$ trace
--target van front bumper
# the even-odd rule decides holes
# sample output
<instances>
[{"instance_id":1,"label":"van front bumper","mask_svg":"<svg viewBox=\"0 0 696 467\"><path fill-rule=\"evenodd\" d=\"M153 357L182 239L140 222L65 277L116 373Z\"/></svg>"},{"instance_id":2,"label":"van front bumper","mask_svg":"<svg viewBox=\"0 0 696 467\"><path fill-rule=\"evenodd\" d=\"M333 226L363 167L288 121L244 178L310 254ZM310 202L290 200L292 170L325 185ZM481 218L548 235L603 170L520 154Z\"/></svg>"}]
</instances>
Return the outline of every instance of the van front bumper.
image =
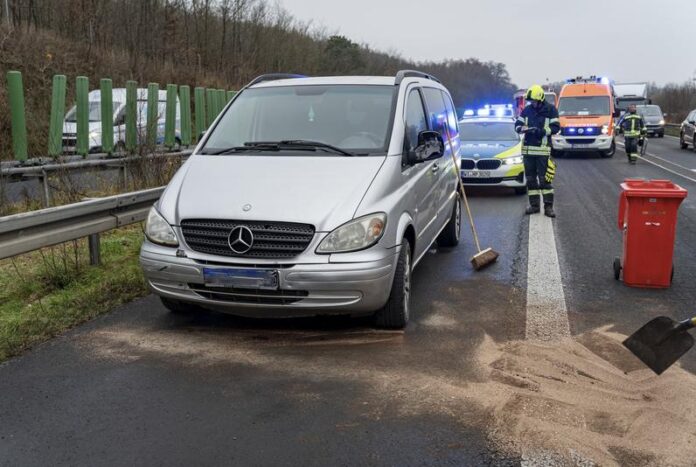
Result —
<instances>
[{"instance_id":1,"label":"van front bumper","mask_svg":"<svg viewBox=\"0 0 696 467\"><path fill-rule=\"evenodd\" d=\"M607 151L611 149L613 141L613 136L609 135L605 135L588 137L570 137L555 135L552 138L552 149L559 151Z\"/></svg>"},{"instance_id":2,"label":"van front bumper","mask_svg":"<svg viewBox=\"0 0 696 467\"><path fill-rule=\"evenodd\" d=\"M151 290L157 295L215 310L248 317L296 317L334 314L365 315L375 312L388 301L400 247L389 250L389 254L371 261L343 263L295 264L275 267L269 266L246 265L235 263L227 265L223 262L212 264L184 257L176 257L175 249L160 247L145 240L140 255L140 263ZM277 271L279 282L278 290L268 291L257 289L231 289L205 286L202 268L215 268L272 269ZM234 258L221 258L221 261L234 261Z\"/></svg>"}]
</instances>

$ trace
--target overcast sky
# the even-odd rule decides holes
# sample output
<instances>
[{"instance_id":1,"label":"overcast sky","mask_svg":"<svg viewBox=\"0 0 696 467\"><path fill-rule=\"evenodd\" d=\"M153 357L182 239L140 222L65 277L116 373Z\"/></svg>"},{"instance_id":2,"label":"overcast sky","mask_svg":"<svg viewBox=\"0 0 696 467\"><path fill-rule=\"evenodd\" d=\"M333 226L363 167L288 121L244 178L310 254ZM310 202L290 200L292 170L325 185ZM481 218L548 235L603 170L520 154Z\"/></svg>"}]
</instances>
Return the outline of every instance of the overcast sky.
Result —
<instances>
[{"instance_id":1,"label":"overcast sky","mask_svg":"<svg viewBox=\"0 0 696 467\"><path fill-rule=\"evenodd\" d=\"M280 4L297 18L326 28L329 33L338 33L382 51L397 51L405 58L420 60L456 59L473 57L505 63L514 83L522 87L538 82L559 81L571 76L595 74L610 76L618 82L654 81L661 84L692 79L696 70L696 0L545 0L435 0L417 2L405 0L277 0Z\"/></svg>"}]
</instances>

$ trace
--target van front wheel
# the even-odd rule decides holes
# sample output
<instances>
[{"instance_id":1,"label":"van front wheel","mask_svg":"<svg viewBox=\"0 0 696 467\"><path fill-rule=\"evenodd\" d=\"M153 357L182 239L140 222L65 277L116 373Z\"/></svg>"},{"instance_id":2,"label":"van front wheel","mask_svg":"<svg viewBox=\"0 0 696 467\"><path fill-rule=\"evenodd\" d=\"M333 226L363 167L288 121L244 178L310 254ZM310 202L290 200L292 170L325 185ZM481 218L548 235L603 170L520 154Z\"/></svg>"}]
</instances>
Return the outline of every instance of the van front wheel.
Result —
<instances>
[{"instance_id":1,"label":"van front wheel","mask_svg":"<svg viewBox=\"0 0 696 467\"><path fill-rule=\"evenodd\" d=\"M376 326L381 328L396 329L401 329L405 328L409 320L410 308L411 274L411 252L410 243L407 238L403 238L402 244L388 301L374 316Z\"/></svg>"},{"instance_id":2,"label":"van front wheel","mask_svg":"<svg viewBox=\"0 0 696 467\"><path fill-rule=\"evenodd\" d=\"M437 245L441 247L454 247L458 245L460 239L461 221L461 206L460 195L457 194L450 218L448 223L439 235L437 239Z\"/></svg>"}]
</instances>

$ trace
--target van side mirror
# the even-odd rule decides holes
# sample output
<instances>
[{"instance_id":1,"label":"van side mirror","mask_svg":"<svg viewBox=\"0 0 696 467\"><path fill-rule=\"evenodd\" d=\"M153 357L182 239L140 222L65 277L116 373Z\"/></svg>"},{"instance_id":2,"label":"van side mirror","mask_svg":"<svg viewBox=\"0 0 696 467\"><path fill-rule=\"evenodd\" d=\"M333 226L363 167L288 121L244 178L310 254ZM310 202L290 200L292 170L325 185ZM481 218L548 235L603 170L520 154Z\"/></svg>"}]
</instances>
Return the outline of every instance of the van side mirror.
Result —
<instances>
[{"instance_id":1,"label":"van side mirror","mask_svg":"<svg viewBox=\"0 0 696 467\"><path fill-rule=\"evenodd\" d=\"M430 131L426 130L419 133L418 136L418 145L408 155L408 160L409 164L416 164L441 157L444 153L444 141L440 133L436 131Z\"/></svg>"},{"instance_id":2,"label":"van side mirror","mask_svg":"<svg viewBox=\"0 0 696 467\"><path fill-rule=\"evenodd\" d=\"M615 118L617 118L621 116L621 112L620 109L614 109L613 116Z\"/></svg>"}]
</instances>

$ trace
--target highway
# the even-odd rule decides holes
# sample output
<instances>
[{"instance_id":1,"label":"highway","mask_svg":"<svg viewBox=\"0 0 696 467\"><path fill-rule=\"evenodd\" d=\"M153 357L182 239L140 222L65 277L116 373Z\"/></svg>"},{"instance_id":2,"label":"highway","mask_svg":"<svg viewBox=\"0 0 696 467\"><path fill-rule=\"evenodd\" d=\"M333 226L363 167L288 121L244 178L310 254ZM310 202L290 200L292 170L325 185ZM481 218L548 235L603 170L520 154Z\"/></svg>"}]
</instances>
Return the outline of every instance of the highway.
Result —
<instances>
[{"instance_id":1,"label":"highway","mask_svg":"<svg viewBox=\"0 0 696 467\"><path fill-rule=\"evenodd\" d=\"M621 148L611 160L587 155L559 158L556 182L556 220L524 217L526 199L504 190L472 190L471 202L484 246L492 246L502 254L498 263L482 272L473 272L468 261L474 251L468 229L459 248L430 252L415 271L411 325L403 332L374 330L366 320L328 318L285 321L256 321L212 313L184 316L170 315L153 295L133 302L0 365L0 465L498 465L611 465L688 464L684 457L664 457L671 446L685 456L694 456L693 392L666 393L666 386L696 388L696 350L658 379L621 348L619 340L659 314L682 319L693 315L696 287L696 153L679 149L677 138L650 139L646 158L630 166ZM669 290L633 289L613 279L612 260L621 253L621 234L616 225L619 185L626 178L670 179L693 193L681 206L677 236L674 283ZM554 300L531 306L545 288ZM545 342L530 343L530 335L545 335ZM666 440L650 442L650 434L665 434Z\"/></svg>"}]
</instances>

